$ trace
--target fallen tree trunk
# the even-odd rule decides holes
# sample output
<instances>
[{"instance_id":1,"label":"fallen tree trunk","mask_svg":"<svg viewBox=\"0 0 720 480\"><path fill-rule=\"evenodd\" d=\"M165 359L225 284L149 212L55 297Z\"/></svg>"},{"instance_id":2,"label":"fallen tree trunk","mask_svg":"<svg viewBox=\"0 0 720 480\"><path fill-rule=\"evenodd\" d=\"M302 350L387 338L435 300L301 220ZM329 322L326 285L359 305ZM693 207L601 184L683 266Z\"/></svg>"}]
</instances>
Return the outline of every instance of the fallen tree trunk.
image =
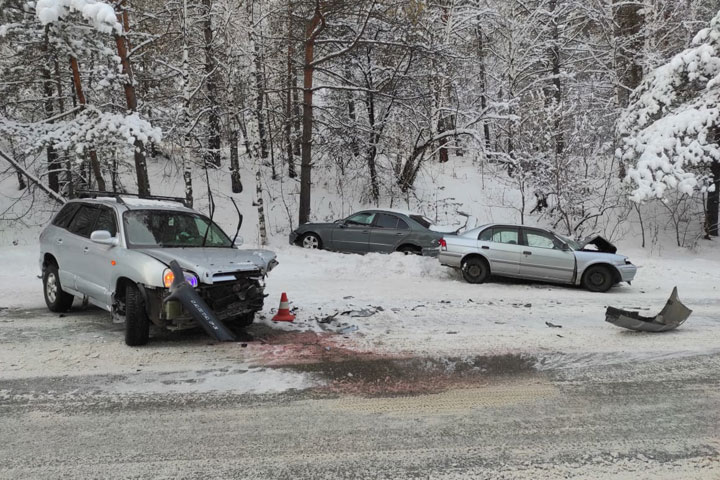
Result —
<instances>
[{"instance_id":1,"label":"fallen tree trunk","mask_svg":"<svg viewBox=\"0 0 720 480\"><path fill-rule=\"evenodd\" d=\"M17 171L22 173L28 180L30 182L36 185L54 200L61 204L66 203L66 199L56 192L52 191L49 187L45 185L34 175L30 173L14 159L12 157L0 150L0 156L11 164Z\"/></svg>"}]
</instances>

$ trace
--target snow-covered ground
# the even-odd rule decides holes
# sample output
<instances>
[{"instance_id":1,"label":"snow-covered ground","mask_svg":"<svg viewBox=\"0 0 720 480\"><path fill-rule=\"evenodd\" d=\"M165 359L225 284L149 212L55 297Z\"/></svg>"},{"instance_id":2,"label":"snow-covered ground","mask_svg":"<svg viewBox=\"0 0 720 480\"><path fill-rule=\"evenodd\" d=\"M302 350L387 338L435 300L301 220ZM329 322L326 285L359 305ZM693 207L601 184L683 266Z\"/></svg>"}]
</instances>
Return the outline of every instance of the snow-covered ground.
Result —
<instances>
[{"instance_id":1,"label":"snow-covered ground","mask_svg":"<svg viewBox=\"0 0 720 480\"><path fill-rule=\"evenodd\" d=\"M342 333L347 348L381 353L434 356L467 356L512 353L525 353L540 358L543 365L556 367L601 362L612 363L720 351L720 249L713 245L695 253L680 250L652 256L641 250L629 252L631 259L641 267L633 285L621 284L603 295L572 287L497 279L482 285L466 284L454 270L441 266L436 259L416 256L369 254L365 256L306 250L296 247L278 245L279 266L268 277L268 298L261 322L276 330ZM37 246L10 246L0 248L3 267L0 271L0 307L43 310L44 306L37 264ZM677 284L681 299L694 311L689 320L676 331L659 334L626 331L604 322L605 307L609 305L630 309L637 308L647 315L653 315L661 309L672 289ZM274 324L270 320L282 292L287 292L297 317L294 324ZM111 323L110 315L97 310L98 321ZM546 322L563 327L549 327Z\"/></svg>"}]
</instances>

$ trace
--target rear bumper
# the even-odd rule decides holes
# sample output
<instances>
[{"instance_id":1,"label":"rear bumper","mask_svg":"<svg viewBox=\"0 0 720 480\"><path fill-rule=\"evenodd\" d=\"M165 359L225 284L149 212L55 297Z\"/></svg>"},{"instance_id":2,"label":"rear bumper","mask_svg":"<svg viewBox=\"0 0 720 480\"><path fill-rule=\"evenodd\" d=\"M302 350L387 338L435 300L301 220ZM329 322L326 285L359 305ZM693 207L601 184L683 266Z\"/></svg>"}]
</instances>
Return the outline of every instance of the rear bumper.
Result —
<instances>
[{"instance_id":1,"label":"rear bumper","mask_svg":"<svg viewBox=\"0 0 720 480\"><path fill-rule=\"evenodd\" d=\"M461 267L462 254L452 252L445 250L440 252L439 250L438 259L442 265L445 265L450 267L459 268Z\"/></svg>"},{"instance_id":2,"label":"rear bumper","mask_svg":"<svg viewBox=\"0 0 720 480\"><path fill-rule=\"evenodd\" d=\"M428 247L426 248L422 248L422 256L438 257L440 251L439 247Z\"/></svg>"},{"instance_id":3,"label":"rear bumper","mask_svg":"<svg viewBox=\"0 0 720 480\"><path fill-rule=\"evenodd\" d=\"M630 282L634 279L637 272L637 267L632 264L627 264L623 265L617 266L617 269L620 274L622 282Z\"/></svg>"}]
</instances>

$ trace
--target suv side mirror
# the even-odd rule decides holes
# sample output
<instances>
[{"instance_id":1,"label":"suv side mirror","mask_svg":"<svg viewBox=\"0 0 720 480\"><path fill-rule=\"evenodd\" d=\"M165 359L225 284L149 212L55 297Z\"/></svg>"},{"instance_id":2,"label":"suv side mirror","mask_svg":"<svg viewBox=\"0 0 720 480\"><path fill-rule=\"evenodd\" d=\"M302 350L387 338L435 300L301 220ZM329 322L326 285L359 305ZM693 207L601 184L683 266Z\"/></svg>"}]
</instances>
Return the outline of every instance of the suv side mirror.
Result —
<instances>
[{"instance_id":1,"label":"suv side mirror","mask_svg":"<svg viewBox=\"0 0 720 480\"><path fill-rule=\"evenodd\" d=\"M105 230L99 230L91 232L90 240L96 243L106 245L114 246L119 243L118 238L112 236L109 231Z\"/></svg>"},{"instance_id":2,"label":"suv side mirror","mask_svg":"<svg viewBox=\"0 0 720 480\"><path fill-rule=\"evenodd\" d=\"M567 243L563 242L560 247L562 251L569 251L570 249L569 245Z\"/></svg>"},{"instance_id":3,"label":"suv side mirror","mask_svg":"<svg viewBox=\"0 0 720 480\"><path fill-rule=\"evenodd\" d=\"M243 245L244 243L244 238L241 236L237 236L233 244L234 247L239 247Z\"/></svg>"}]
</instances>

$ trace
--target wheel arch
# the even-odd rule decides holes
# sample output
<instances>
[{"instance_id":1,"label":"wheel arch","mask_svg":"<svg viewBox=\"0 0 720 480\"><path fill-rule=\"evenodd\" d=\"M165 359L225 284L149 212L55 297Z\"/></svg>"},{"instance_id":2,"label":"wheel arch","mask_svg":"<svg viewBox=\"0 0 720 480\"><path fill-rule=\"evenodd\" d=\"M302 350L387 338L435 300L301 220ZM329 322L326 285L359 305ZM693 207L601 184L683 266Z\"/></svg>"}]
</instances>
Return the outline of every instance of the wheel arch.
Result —
<instances>
[{"instance_id":1,"label":"wheel arch","mask_svg":"<svg viewBox=\"0 0 720 480\"><path fill-rule=\"evenodd\" d=\"M472 252L465 255L461 258L460 263L461 267L468 260L473 258L477 258L480 259L486 263L490 272L492 272L489 259L485 256L479 253L475 252Z\"/></svg>"},{"instance_id":2,"label":"wheel arch","mask_svg":"<svg viewBox=\"0 0 720 480\"><path fill-rule=\"evenodd\" d=\"M395 251L400 251L404 248L409 248L422 252L422 247L414 243L410 242L404 242L402 243L396 247Z\"/></svg>"},{"instance_id":3,"label":"wheel arch","mask_svg":"<svg viewBox=\"0 0 720 480\"><path fill-rule=\"evenodd\" d=\"M582 271L578 276L577 283L578 285L582 285L586 274L589 269L593 267L601 267L605 268L609 270L613 276L613 283L617 283L622 281L622 277L617 267L603 260L599 260L592 263L585 265Z\"/></svg>"},{"instance_id":4,"label":"wheel arch","mask_svg":"<svg viewBox=\"0 0 720 480\"><path fill-rule=\"evenodd\" d=\"M59 264L57 260L53 254L49 253L45 253L43 256L43 260L42 264L43 272L49 265L53 264L59 268Z\"/></svg>"}]
</instances>

